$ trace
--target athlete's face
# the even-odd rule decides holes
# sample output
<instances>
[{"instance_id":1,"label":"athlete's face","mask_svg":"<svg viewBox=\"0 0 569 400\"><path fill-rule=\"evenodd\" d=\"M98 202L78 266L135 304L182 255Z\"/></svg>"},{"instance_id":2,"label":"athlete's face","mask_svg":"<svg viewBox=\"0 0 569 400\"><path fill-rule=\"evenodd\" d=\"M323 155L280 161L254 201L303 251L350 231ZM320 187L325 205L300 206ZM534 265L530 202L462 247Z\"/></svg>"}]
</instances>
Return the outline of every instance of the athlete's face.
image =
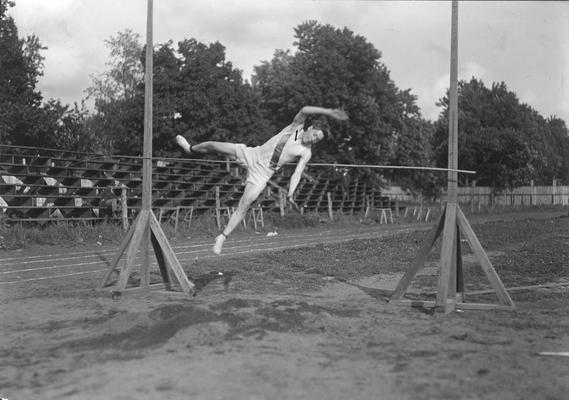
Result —
<instances>
[{"instance_id":1,"label":"athlete's face","mask_svg":"<svg viewBox=\"0 0 569 400\"><path fill-rule=\"evenodd\" d=\"M318 142L323 139L324 135L322 131L318 129L314 129L313 127L309 127L303 134L302 137L302 143L305 144L309 145L314 144Z\"/></svg>"}]
</instances>

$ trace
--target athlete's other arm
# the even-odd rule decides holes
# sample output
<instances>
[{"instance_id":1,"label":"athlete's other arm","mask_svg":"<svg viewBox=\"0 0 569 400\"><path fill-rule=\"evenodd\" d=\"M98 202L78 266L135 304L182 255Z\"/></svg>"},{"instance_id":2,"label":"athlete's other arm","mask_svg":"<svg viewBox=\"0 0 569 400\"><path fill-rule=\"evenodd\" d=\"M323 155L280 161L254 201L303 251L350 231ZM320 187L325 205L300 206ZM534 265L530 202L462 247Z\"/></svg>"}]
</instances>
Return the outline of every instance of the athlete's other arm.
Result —
<instances>
[{"instance_id":1,"label":"athlete's other arm","mask_svg":"<svg viewBox=\"0 0 569 400\"><path fill-rule=\"evenodd\" d=\"M313 106L304 106L297 114L293 120L293 124L303 124L307 116L317 114L327 116L337 120L343 121L348 119L348 115L343 110L337 109L330 109L321 107Z\"/></svg>"},{"instance_id":2,"label":"athlete's other arm","mask_svg":"<svg viewBox=\"0 0 569 400\"><path fill-rule=\"evenodd\" d=\"M290 179L289 188L287 198L290 202L296 205L294 201L294 194L299 183L303 172L307 164L310 159L312 154L310 150L308 150L300 157L297 163L295 170Z\"/></svg>"}]
</instances>

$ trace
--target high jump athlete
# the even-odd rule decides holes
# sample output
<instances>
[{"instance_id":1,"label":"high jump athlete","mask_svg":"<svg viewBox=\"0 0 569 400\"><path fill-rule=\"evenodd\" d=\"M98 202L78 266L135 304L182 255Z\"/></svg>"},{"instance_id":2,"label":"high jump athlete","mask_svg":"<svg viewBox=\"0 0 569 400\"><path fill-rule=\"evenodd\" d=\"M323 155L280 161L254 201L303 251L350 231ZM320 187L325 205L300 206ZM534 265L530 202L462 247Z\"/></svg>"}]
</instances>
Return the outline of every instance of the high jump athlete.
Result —
<instances>
[{"instance_id":1,"label":"high jump athlete","mask_svg":"<svg viewBox=\"0 0 569 400\"><path fill-rule=\"evenodd\" d=\"M312 155L312 145L329 136L329 132L317 126L304 127L307 115L322 115L341 121L347 120L348 116L343 110L309 106L305 106L297 114L291 123L261 146L251 147L241 144L222 142L208 141L192 145L181 135L176 135L175 142L189 155L196 154L200 155L211 154L217 154L225 156L235 161L247 170L247 177L244 191L237 208L220 234L216 237L213 249L214 254L219 255L226 239L243 219L252 203L257 199L274 173L285 164L297 161L296 168L290 179L287 199L294 204L294 194L306 166Z\"/></svg>"}]
</instances>

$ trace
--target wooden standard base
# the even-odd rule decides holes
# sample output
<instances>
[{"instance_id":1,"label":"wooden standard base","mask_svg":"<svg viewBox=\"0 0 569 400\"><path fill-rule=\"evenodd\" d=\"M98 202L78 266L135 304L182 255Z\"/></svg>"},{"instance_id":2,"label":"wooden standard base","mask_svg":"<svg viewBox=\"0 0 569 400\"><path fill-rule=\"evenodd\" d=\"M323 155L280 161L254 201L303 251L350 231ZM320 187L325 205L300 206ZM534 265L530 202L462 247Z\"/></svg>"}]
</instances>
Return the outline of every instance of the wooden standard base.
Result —
<instances>
[{"instance_id":1,"label":"wooden standard base","mask_svg":"<svg viewBox=\"0 0 569 400\"><path fill-rule=\"evenodd\" d=\"M436 226L432 229L409 269L405 273L392 295L390 300L391 304L417 307L421 306L428 308L433 307L438 311L449 313L457 308L466 309L497 309L514 310L515 306L463 212L456 203L448 203ZM462 302L463 282L462 269L461 234L465 237L498 298L499 304L488 304L466 303ZM428 255L441 233L443 234L440 261L440 267L436 301L411 300L403 298L413 278L424 265Z\"/></svg>"},{"instance_id":2,"label":"wooden standard base","mask_svg":"<svg viewBox=\"0 0 569 400\"><path fill-rule=\"evenodd\" d=\"M128 281L132 273L137 253L140 249L144 251L144 259L140 269L140 287L150 287L150 276L148 256L149 245L152 244L163 280L165 289L170 291L174 290L172 285L171 272L172 272L182 292L192 295L194 294L194 285L188 278L176 257L154 214L151 210L142 209L126 235L110 268L100 285L98 289L110 289L114 291L120 291L127 290ZM126 259L122 266L117 270L119 263L126 251Z\"/></svg>"}]
</instances>

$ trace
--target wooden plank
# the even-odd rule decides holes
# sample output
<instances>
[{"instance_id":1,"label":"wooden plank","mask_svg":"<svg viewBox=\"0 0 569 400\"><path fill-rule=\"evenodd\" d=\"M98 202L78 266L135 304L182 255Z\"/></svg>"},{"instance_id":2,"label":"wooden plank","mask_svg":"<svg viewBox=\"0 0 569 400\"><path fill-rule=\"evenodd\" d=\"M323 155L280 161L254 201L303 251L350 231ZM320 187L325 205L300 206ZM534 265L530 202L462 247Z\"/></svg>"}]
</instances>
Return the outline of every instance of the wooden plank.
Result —
<instances>
[{"instance_id":1,"label":"wooden plank","mask_svg":"<svg viewBox=\"0 0 569 400\"><path fill-rule=\"evenodd\" d=\"M447 301L451 292L449 286L452 270L455 266L455 254L453 250L455 246L456 230L456 226L457 203L448 203L446 208L445 221L443 232L443 240L441 249L439 277L437 291L436 304L444 313L452 311L452 307Z\"/></svg>"},{"instance_id":2,"label":"wooden plank","mask_svg":"<svg viewBox=\"0 0 569 400\"><path fill-rule=\"evenodd\" d=\"M511 298L505 288L502 282L491 263L487 255L462 211L463 210L458 209L457 218L460 229L466 238L473 252L477 258L483 270L495 291L501 304L509 306L513 306L514 304Z\"/></svg>"},{"instance_id":3,"label":"wooden plank","mask_svg":"<svg viewBox=\"0 0 569 400\"><path fill-rule=\"evenodd\" d=\"M388 302L393 305L417 308L434 308L436 302L432 301L419 300L401 299L393 299Z\"/></svg>"},{"instance_id":4,"label":"wooden plank","mask_svg":"<svg viewBox=\"0 0 569 400\"><path fill-rule=\"evenodd\" d=\"M165 294L173 296L177 296L182 297L187 299L188 294L180 291L173 291L166 287L164 283L155 283L145 287L132 287L123 292L124 293L128 292L129 293L137 292L141 291L145 291L145 293L156 293Z\"/></svg>"},{"instance_id":5,"label":"wooden plank","mask_svg":"<svg viewBox=\"0 0 569 400\"><path fill-rule=\"evenodd\" d=\"M459 310L499 310L510 311L516 308L515 307L496 304L486 303L466 303L457 301L452 303L454 311ZM421 308L434 308L438 307L435 301L427 300L418 300L402 299L400 300L389 301L394 305L399 306L403 306Z\"/></svg>"},{"instance_id":6,"label":"wooden plank","mask_svg":"<svg viewBox=\"0 0 569 400\"><path fill-rule=\"evenodd\" d=\"M151 212L149 219L150 221L150 226L159 246L161 247L163 255L177 279L183 291L189 294L193 294L194 285L188 278L173 251L158 222Z\"/></svg>"},{"instance_id":7,"label":"wooden plank","mask_svg":"<svg viewBox=\"0 0 569 400\"><path fill-rule=\"evenodd\" d=\"M437 309L446 313L453 310L455 298L449 301L449 295L456 293L455 285L456 251L456 213L458 197L458 174L456 170L458 166L458 0L453 0L451 6L451 41L450 64L449 102L448 125L448 163L447 188L447 203L441 250L439 279L435 304Z\"/></svg>"},{"instance_id":8,"label":"wooden plank","mask_svg":"<svg viewBox=\"0 0 569 400\"><path fill-rule=\"evenodd\" d=\"M450 61L449 105L448 122L448 168L450 169L448 172L447 198L448 203L457 203L457 186L458 174L456 170L458 167L458 0L453 0L451 10L451 38Z\"/></svg>"},{"instance_id":9,"label":"wooden plank","mask_svg":"<svg viewBox=\"0 0 569 400\"><path fill-rule=\"evenodd\" d=\"M121 195L120 199L121 203L121 214L122 226L124 231L127 231L129 227L128 216L127 194L127 190L125 186L123 185L121 189Z\"/></svg>"},{"instance_id":10,"label":"wooden plank","mask_svg":"<svg viewBox=\"0 0 569 400\"><path fill-rule=\"evenodd\" d=\"M151 231L151 240L152 244L157 260L159 268L166 290L172 290L172 286L171 284L172 280L169 271L168 266L166 263L162 249L157 239L155 234Z\"/></svg>"},{"instance_id":11,"label":"wooden plank","mask_svg":"<svg viewBox=\"0 0 569 400\"><path fill-rule=\"evenodd\" d=\"M462 252L462 248L460 231L457 226L457 232L456 237L457 235L456 246L456 288L457 292L463 294L464 292L464 278L463 273Z\"/></svg>"},{"instance_id":12,"label":"wooden plank","mask_svg":"<svg viewBox=\"0 0 569 400\"><path fill-rule=\"evenodd\" d=\"M143 177L142 190L142 209L150 213L152 198L152 155L153 101L153 42L153 0L147 0L146 46L145 63L145 90L144 120L143 143L143 166L142 173Z\"/></svg>"},{"instance_id":13,"label":"wooden plank","mask_svg":"<svg viewBox=\"0 0 569 400\"><path fill-rule=\"evenodd\" d=\"M175 210L175 221L174 230L177 234L178 231L178 228L180 212L180 208L178 205Z\"/></svg>"},{"instance_id":14,"label":"wooden plank","mask_svg":"<svg viewBox=\"0 0 569 400\"><path fill-rule=\"evenodd\" d=\"M560 287L569 286L569 282L559 282L555 283L543 284L523 286L511 287L506 288L507 292L518 291L522 291L536 289L546 289ZM482 290L472 291L468 294L478 295L495 293L494 289L489 290Z\"/></svg>"},{"instance_id":15,"label":"wooden plank","mask_svg":"<svg viewBox=\"0 0 569 400\"><path fill-rule=\"evenodd\" d=\"M218 228L218 231L222 229L221 223L220 204L220 197L219 186L215 186L215 216Z\"/></svg>"},{"instance_id":16,"label":"wooden plank","mask_svg":"<svg viewBox=\"0 0 569 400\"><path fill-rule=\"evenodd\" d=\"M455 231L452 248L452 254L451 258L452 262L450 272L448 286L449 290L448 291L448 297L452 299L456 298L457 292L457 276L458 274L457 269L458 247L458 240L459 233L456 225L455 227Z\"/></svg>"},{"instance_id":17,"label":"wooden plank","mask_svg":"<svg viewBox=\"0 0 569 400\"><path fill-rule=\"evenodd\" d=\"M145 210L141 210L139 218L126 253L126 260L119 274L116 286L118 290L123 290L125 289L134 264L135 259L143 238L144 231L148 222L148 217L149 213Z\"/></svg>"},{"instance_id":18,"label":"wooden plank","mask_svg":"<svg viewBox=\"0 0 569 400\"><path fill-rule=\"evenodd\" d=\"M454 304L457 309L470 310L499 310L510 311L515 310L515 306L511 305L506 305L490 303L476 303L458 302Z\"/></svg>"},{"instance_id":19,"label":"wooden plank","mask_svg":"<svg viewBox=\"0 0 569 400\"><path fill-rule=\"evenodd\" d=\"M443 228L443 222L444 224L446 210L444 210L438 222L428 234L427 238L418 252L411 266L407 270L397 286L391 297L391 300L400 300L408 288L413 278L424 265L427 257L434 244L441 233Z\"/></svg>"},{"instance_id":20,"label":"wooden plank","mask_svg":"<svg viewBox=\"0 0 569 400\"><path fill-rule=\"evenodd\" d=\"M136 223L140 217L140 213L137 218L128 231L120 246L118 251L108 271L98 287L101 289L108 285L107 284L110 277L117 266L131 240L135 230L137 223Z\"/></svg>"},{"instance_id":21,"label":"wooden plank","mask_svg":"<svg viewBox=\"0 0 569 400\"><path fill-rule=\"evenodd\" d=\"M538 355L543 356L554 356L569 357L569 352L555 352L543 351L545 352L541 352L537 353Z\"/></svg>"},{"instance_id":22,"label":"wooden plank","mask_svg":"<svg viewBox=\"0 0 569 400\"><path fill-rule=\"evenodd\" d=\"M143 236L141 242L142 251L143 255L142 262L140 269L140 286L145 287L149 286L150 278L150 254L151 234L149 224L147 223L143 232Z\"/></svg>"}]
</instances>

